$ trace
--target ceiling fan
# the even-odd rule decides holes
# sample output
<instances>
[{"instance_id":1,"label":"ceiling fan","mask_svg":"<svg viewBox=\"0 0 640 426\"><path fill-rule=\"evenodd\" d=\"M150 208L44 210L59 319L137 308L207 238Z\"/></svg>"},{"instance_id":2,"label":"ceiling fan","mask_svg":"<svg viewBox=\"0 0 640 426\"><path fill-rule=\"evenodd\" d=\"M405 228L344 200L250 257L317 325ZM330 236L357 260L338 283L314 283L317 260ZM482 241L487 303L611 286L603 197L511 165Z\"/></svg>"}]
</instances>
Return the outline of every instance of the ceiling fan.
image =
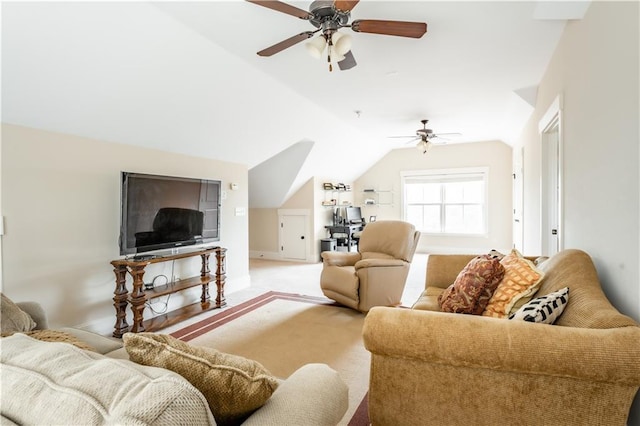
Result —
<instances>
[{"instance_id":1,"label":"ceiling fan","mask_svg":"<svg viewBox=\"0 0 640 426\"><path fill-rule=\"evenodd\" d=\"M441 136L445 136L462 135L459 133L434 133L432 129L425 128L429 120L424 118L421 122L424 126L420 129L416 129L415 136L392 136L389 138L413 138L405 143L408 144L417 140L418 142L416 148L426 154L433 144L446 144L447 139Z\"/></svg>"},{"instance_id":2,"label":"ceiling fan","mask_svg":"<svg viewBox=\"0 0 640 426\"><path fill-rule=\"evenodd\" d=\"M348 70L357 65L351 50L351 37L337 31L342 28L350 28L356 32L416 38L420 38L427 32L427 24L419 22L393 21L385 20L355 20L349 24L351 10L358 4L359 0L351 1L329 0L317 0L312 2L308 11L296 7L280 1L272 0L246 0L246 1L280 12L310 21L317 29L313 31L307 31L284 40L258 52L259 56L271 56L302 41L313 37L316 33L321 32L320 36L306 44L307 48L313 56L320 57L327 46L327 58L329 65L329 70L332 71L332 62L337 62L340 70Z\"/></svg>"}]
</instances>

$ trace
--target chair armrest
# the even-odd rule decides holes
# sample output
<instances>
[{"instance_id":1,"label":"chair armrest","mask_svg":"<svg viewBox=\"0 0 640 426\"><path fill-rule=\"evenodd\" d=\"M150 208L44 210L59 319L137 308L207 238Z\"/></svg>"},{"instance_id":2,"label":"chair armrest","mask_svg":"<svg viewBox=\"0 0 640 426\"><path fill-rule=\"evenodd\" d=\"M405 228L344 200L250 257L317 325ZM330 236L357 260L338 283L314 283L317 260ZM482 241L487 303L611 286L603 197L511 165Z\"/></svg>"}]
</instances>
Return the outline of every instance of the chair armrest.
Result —
<instances>
[{"instance_id":1,"label":"chair armrest","mask_svg":"<svg viewBox=\"0 0 640 426\"><path fill-rule=\"evenodd\" d=\"M45 311L39 303L35 302L17 302L16 305L30 316L36 324L35 330L43 330L48 328L48 323Z\"/></svg>"},{"instance_id":2,"label":"chair armrest","mask_svg":"<svg viewBox=\"0 0 640 426\"><path fill-rule=\"evenodd\" d=\"M568 377L579 379L638 386L640 381L640 327L623 327L611 329L589 329L530 323L470 315L376 307L370 310L366 318L363 333L365 347L374 354L396 358L410 359L449 366L507 371L515 373Z\"/></svg>"},{"instance_id":3,"label":"chair armrest","mask_svg":"<svg viewBox=\"0 0 640 426\"><path fill-rule=\"evenodd\" d=\"M325 266L352 266L361 259L361 254L357 252L344 252L326 251L321 253Z\"/></svg>"},{"instance_id":4,"label":"chair armrest","mask_svg":"<svg viewBox=\"0 0 640 426\"><path fill-rule=\"evenodd\" d=\"M355 265L356 270L363 268L376 267L392 267L403 266L408 263L401 259L376 258L369 258L367 259L359 260Z\"/></svg>"},{"instance_id":5,"label":"chair armrest","mask_svg":"<svg viewBox=\"0 0 640 426\"><path fill-rule=\"evenodd\" d=\"M333 425L338 424L348 408L348 388L336 371L324 364L306 364L297 370L287 379L281 383L263 407L252 414L242 425L258 425Z\"/></svg>"}]
</instances>

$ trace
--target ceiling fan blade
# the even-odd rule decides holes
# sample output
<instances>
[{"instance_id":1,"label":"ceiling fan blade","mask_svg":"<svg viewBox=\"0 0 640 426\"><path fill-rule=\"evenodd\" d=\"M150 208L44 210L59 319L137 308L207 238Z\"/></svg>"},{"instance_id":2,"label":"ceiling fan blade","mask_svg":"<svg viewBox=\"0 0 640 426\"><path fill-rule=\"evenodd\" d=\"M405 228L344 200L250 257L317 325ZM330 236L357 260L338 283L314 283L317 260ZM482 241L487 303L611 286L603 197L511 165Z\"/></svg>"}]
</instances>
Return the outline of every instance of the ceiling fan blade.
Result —
<instances>
[{"instance_id":1,"label":"ceiling fan blade","mask_svg":"<svg viewBox=\"0 0 640 426\"><path fill-rule=\"evenodd\" d=\"M357 64L353 55L351 51L349 51L344 55L345 57L346 58L339 62L338 63L340 70L348 70L356 66Z\"/></svg>"},{"instance_id":2,"label":"ceiling fan blade","mask_svg":"<svg viewBox=\"0 0 640 426\"><path fill-rule=\"evenodd\" d=\"M273 10L294 16L302 19L309 20L313 15L307 11L300 9L296 7L279 1L273 0L266 0L268 1L260 0L245 0L248 2L256 4Z\"/></svg>"},{"instance_id":3,"label":"ceiling fan blade","mask_svg":"<svg viewBox=\"0 0 640 426\"><path fill-rule=\"evenodd\" d=\"M260 56L264 56L266 57L271 56L281 51L313 36L315 32L307 31L294 36L280 42L258 52L256 53Z\"/></svg>"},{"instance_id":4,"label":"ceiling fan blade","mask_svg":"<svg viewBox=\"0 0 640 426\"><path fill-rule=\"evenodd\" d=\"M416 138L416 136L414 135L408 135L404 136L389 136L386 138Z\"/></svg>"},{"instance_id":5,"label":"ceiling fan blade","mask_svg":"<svg viewBox=\"0 0 640 426\"><path fill-rule=\"evenodd\" d=\"M334 3L334 8L340 11L344 12L348 12L352 10L359 2L359 0L351 1L347 1L335 0Z\"/></svg>"},{"instance_id":6,"label":"ceiling fan blade","mask_svg":"<svg viewBox=\"0 0 640 426\"><path fill-rule=\"evenodd\" d=\"M407 37L416 38L420 38L427 32L427 24L418 22L395 21L379 20L355 20L351 25L352 30L358 32Z\"/></svg>"},{"instance_id":7,"label":"ceiling fan blade","mask_svg":"<svg viewBox=\"0 0 640 426\"><path fill-rule=\"evenodd\" d=\"M443 135L452 136L460 136L463 134L456 132L452 132L454 133L438 133L434 134L434 136L439 137Z\"/></svg>"}]
</instances>

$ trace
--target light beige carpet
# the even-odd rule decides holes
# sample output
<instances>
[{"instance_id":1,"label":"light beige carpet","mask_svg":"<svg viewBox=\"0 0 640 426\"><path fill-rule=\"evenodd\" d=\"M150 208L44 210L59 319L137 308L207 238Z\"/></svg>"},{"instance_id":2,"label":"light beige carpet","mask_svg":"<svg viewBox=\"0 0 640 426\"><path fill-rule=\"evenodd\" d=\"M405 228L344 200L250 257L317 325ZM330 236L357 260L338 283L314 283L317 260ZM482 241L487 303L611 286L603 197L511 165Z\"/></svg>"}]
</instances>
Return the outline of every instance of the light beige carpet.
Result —
<instances>
[{"instance_id":1,"label":"light beige carpet","mask_svg":"<svg viewBox=\"0 0 640 426\"><path fill-rule=\"evenodd\" d=\"M367 424L366 395L368 389L370 354L363 346L362 337L364 314L336 305L326 298L313 296L304 296L278 292L269 292L172 333L173 336L197 346L204 346L253 359L261 363L275 376L285 378L303 365L309 363L325 363L337 371L349 388L349 408L340 424L345 425Z\"/></svg>"}]
</instances>

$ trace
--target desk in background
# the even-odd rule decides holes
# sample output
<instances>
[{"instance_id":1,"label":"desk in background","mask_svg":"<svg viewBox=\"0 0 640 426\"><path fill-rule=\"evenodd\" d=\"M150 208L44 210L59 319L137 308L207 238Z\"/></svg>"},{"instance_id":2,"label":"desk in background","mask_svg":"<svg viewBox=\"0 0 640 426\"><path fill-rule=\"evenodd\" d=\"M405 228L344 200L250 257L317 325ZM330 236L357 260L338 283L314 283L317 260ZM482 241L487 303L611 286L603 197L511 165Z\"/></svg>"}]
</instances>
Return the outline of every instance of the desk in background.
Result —
<instances>
[{"instance_id":1,"label":"desk in background","mask_svg":"<svg viewBox=\"0 0 640 426\"><path fill-rule=\"evenodd\" d=\"M352 244L353 238L353 233L356 232L362 231L365 225L364 222L360 224L331 225L325 226L325 229L327 229L330 235L330 238L334 238L334 234L345 234L346 236L347 248L348 252Z\"/></svg>"}]
</instances>

